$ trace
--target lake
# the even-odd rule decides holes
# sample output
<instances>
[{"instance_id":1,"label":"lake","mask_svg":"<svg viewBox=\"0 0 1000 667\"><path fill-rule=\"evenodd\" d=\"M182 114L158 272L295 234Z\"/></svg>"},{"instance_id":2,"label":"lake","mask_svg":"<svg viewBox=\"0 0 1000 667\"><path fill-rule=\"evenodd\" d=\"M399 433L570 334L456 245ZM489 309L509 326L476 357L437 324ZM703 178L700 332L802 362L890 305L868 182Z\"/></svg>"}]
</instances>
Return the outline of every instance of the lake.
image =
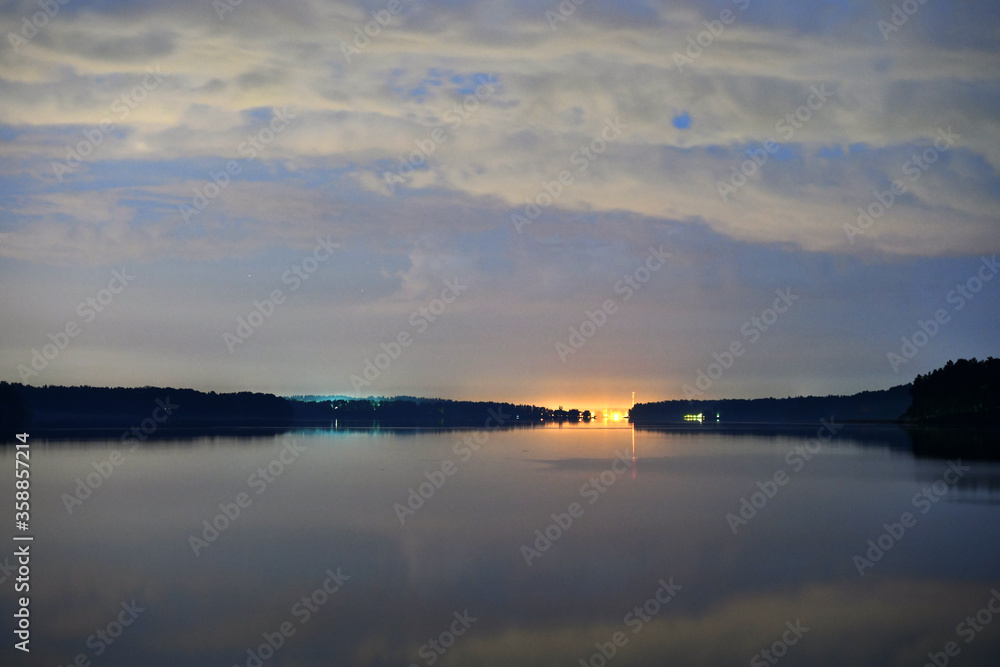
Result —
<instances>
[{"instance_id":1,"label":"lake","mask_svg":"<svg viewBox=\"0 0 1000 667\"><path fill-rule=\"evenodd\" d=\"M813 429L823 440L793 432L728 433L697 429L666 431L569 424L515 430L317 430L248 438L212 437L151 441L130 451L117 441L63 442L32 437L32 657L16 664L101 666L538 665L628 665L995 666L1000 653L1000 468L996 463L915 458L889 426L878 433L851 427ZM12 618L14 573L3 572L3 617ZM12 482L0 489L4 507L13 505ZM16 564L11 541L0 556ZM13 470L13 449L6 448L5 470ZM2 653L14 655L9 631Z\"/></svg>"}]
</instances>

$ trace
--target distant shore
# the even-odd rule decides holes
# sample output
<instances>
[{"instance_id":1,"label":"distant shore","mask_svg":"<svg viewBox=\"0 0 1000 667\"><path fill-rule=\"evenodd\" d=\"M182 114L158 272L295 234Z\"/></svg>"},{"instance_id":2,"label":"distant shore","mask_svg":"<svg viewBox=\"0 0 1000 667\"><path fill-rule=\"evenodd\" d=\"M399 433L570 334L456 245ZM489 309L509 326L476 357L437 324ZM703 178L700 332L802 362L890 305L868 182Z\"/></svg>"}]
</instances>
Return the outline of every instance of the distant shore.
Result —
<instances>
[{"instance_id":1,"label":"distant shore","mask_svg":"<svg viewBox=\"0 0 1000 667\"><path fill-rule=\"evenodd\" d=\"M587 410L552 408L506 402L406 397L388 398L356 398L315 396L287 398L264 393L241 392L224 394L166 387L125 388L34 386L0 381L0 439L12 439L17 432L39 431L79 435L119 431L121 439L143 441L157 437L186 437L192 434L241 435L311 428L472 428L527 427L558 423L586 423L598 416ZM990 436L1000 424L1000 359L951 361L931 373L917 376L912 384L842 396L815 396L782 398L673 400L634 404L622 421L640 428L664 428L676 430L713 429L721 433L768 429L789 432L831 422L872 428L899 426L927 451L959 450L970 448L980 453L997 448Z\"/></svg>"}]
</instances>

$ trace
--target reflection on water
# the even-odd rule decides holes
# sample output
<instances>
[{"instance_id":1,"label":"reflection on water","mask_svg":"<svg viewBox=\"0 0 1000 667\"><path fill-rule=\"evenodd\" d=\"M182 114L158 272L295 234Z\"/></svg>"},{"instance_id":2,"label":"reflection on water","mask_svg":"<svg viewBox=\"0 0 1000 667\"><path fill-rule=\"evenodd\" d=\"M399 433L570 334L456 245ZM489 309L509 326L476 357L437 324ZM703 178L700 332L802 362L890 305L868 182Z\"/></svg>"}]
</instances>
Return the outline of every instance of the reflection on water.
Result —
<instances>
[{"instance_id":1,"label":"reflection on water","mask_svg":"<svg viewBox=\"0 0 1000 667\"><path fill-rule=\"evenodd\" d=\"M991 460L996 461L1000 460L1000 431L970 428L924 428L914 427L906 430L912 442L912 449L917 456L938 458L947 457L951 458L960 457L971 459Z\"/></svg>"},{"instance_id":2,"label":"reflection on water","mask_svg":"<svg viewBox=\"0 0 1000 667\"><path fill-rule=\"evenodd\" d=\"M667 665L769 664L763 652L786 665L922 665L953 640L960 651L955 665L995 665L1000 651L1000 619L988 611L993 589L1000 589L1000 466L973 460L925 512L913 500L947 475L947 460L913 456L905 433L845 428L827 443L809 443L813 433L786 429L745 432L570 427L501 431L321 431L157 442L131 452L77 505L64 502L119 445L116 440L37 445L32 470L36 539L32 564L32 664L68 665L81 654L96 665ZM860 577L855 561L880 540L889 548ZM907 511L916 521L889 544L883 533ZM0 612L11 619L14 581L6 577ZM544 549L528 566L521 548ZM980 631L960 624L981 611ZM0 503L10 506L12 487L0 488ZM191 536L207 542L195 556ZM726 516L749 515L734 528ZM302 451L296 458L287 453L290 440Z\"/></svg>"}]
</instances>

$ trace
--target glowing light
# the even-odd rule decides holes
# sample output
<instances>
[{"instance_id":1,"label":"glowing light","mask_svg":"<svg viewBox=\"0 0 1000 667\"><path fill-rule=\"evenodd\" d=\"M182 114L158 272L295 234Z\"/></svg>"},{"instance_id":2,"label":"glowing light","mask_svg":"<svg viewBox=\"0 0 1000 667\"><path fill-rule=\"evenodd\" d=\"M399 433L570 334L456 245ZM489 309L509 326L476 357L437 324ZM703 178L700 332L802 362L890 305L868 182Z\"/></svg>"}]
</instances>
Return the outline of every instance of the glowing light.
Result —
<instances>
[{"instance_id":1,"label":"glowing light","mask_svg":"<svg viewBox=\"0 0 1000 667\"><path fill-rule=\"evenodd\" d=\"M621 414L619 413L614 413L613 416L613 420L616 421L620 421L621 419Z\"/></svg>"}]
</instances>

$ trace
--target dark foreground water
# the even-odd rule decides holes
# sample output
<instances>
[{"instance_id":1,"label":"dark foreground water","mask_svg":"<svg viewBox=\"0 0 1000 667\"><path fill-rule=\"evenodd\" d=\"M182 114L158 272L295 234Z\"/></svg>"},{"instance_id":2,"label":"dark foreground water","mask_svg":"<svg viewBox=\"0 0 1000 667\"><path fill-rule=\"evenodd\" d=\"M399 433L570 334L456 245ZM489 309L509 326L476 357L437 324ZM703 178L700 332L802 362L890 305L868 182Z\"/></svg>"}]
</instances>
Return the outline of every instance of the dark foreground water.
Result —
<instances>
[{"instance_id":1,"label":"dark foreground water","mask_svg":"<svg viewBox=\"0 0 1000 667\"><path fill-rule=\"evenodd\" d=\"M916 459L906 451L859 441L845 428L824 445L800 436L657 432L580 426L529 430L317 432L239 440L228 438L157 442L108 460L121 445L114 441L82 444L32 440L31 655L12 651L15 572L0 572L4 624L2 664L115 666L540 665L703 665L920 666L927 664L995 667L1000 649L1000 467L984 462ZM4 511L0 563L15 566L13 512ZM5 449L0 503L13 505L13 452Z\"/></svg>"}]
</instances>

